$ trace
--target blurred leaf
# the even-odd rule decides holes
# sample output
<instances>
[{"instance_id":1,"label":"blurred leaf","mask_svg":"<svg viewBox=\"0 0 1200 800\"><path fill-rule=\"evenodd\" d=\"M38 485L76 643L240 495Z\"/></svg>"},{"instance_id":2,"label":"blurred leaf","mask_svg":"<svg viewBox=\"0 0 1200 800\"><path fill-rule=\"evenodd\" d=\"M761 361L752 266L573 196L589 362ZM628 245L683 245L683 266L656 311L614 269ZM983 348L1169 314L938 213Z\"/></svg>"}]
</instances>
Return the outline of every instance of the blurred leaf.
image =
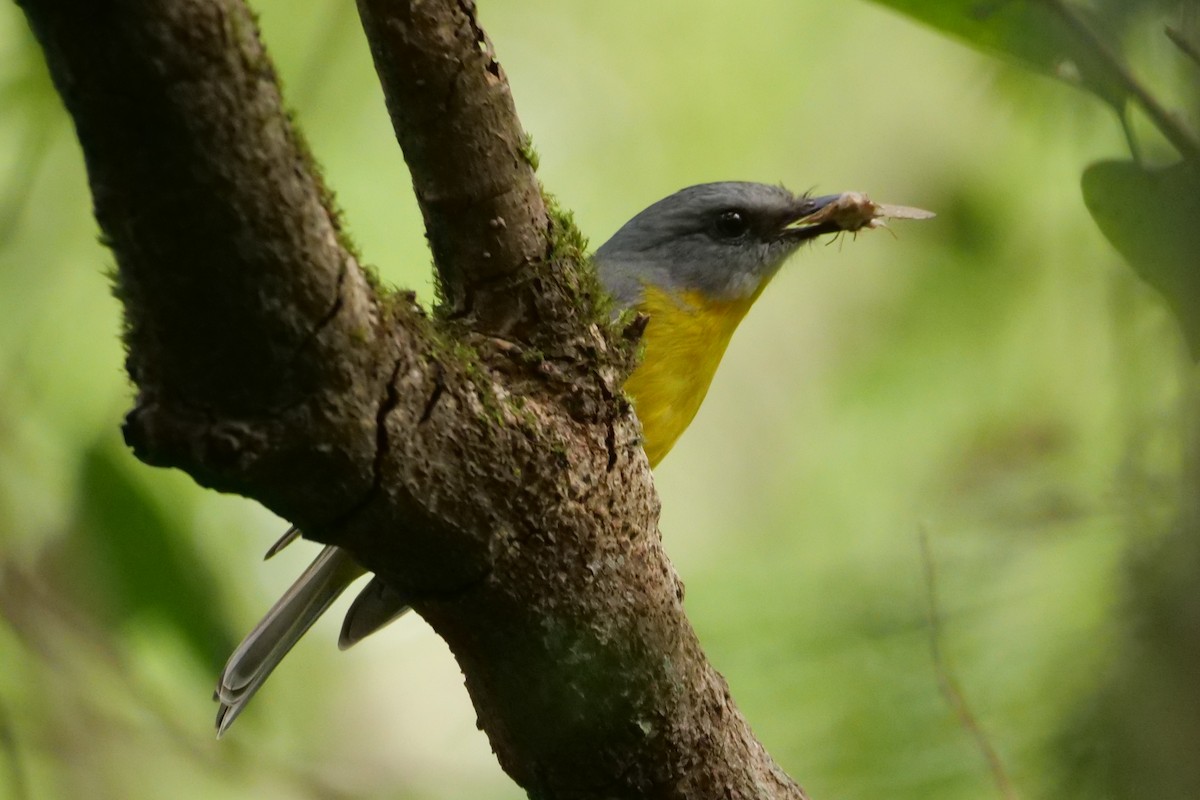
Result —
<instances>
[{"instance_id":1,"label":"blurred leaf","mask_svg":"<svg viewBox=\"0 0 1200 800\"><path fill-rule=\"evenodd\" d=\"M1200 734L1200 595L1195 591L1200 574L1200 531L1193 520L1186 520L1161 541L1134 551L1130 557L1123 606L1123 627L1118 630L1110 668L1103 673L1098 691L1069 716L1056 742L1061 756L1058 798L1200 798L1200 762L1194 757Z\"/></svg>"},{"instance_id":2,"label":"blurred leaf","mask_svg":"<svg viewBox=\"0 0 1200 800\"><path fill-rule=\"evenodd\" d=\"M960 39L985 52L1009 57L1026 66L1045 74L1088 89L1120 112L1128 95L1112 72L1047 3L1036 0L946 0L939 2L924 0L874 0L882 4Z\"/></svg>"},{"instance_id":3,"label":"blurred leaf","mask_svg":"<svg viewBox=\"0 0 1200 800\"><path fill-rule=\"evenodd\" d=\"M1093 218L1105 236L1143 280L1162 295L1181 326L1192 355L1200 359L1200 170L1183 162L1164 168L1150 169L1129 161L1105 161L1089 165L1082 178L1082 189L1085 202Z\"/></svg>"},{"instance_id":4,"label":"blurred leaf","mask_svg":"<svg viewBox=\"0 0 1200 800\"><path fill-rule=\"evenodd\" d=\"M202 556L192 546L185 528L170 514L164 512L159 503L129 471L129 455L115 445L103 440L89 448L83 457L79 505L78 534L84 539L84 553L94 559L94 563L79 565L95 588L105 592L113 612L123 621L149 617L163 623L176 633L196 658L208 668L218 669L233 646L221 607L218 581L209 571ZM103 605L99 598L92 598L92 607Z\"/></svg>"}]
</instances>

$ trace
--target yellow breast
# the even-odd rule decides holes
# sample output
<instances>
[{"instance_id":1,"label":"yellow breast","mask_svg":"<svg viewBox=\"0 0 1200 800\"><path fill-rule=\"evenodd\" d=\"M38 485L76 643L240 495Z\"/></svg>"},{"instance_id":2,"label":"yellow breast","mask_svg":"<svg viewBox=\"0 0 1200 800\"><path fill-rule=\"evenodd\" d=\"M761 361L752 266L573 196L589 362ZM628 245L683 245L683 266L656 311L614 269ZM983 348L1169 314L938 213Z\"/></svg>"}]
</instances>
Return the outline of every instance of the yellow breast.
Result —
<instances>
[{"instance_id":1,"label":"yellow breast","mask_svg":"<svg viewBox=\"0 0 1200 800\"><path fill-rule=\"evenodd\" d=\"M652 468L666 455L697 413L734 331L763 288L744 299L729 301L712 300L695 291L672 293L647 285L637 310L650 316L644 337L645 352L643 361L626 382L625 389L632 398L643 429L645 450Z\"/></svg>"}]
</instances>

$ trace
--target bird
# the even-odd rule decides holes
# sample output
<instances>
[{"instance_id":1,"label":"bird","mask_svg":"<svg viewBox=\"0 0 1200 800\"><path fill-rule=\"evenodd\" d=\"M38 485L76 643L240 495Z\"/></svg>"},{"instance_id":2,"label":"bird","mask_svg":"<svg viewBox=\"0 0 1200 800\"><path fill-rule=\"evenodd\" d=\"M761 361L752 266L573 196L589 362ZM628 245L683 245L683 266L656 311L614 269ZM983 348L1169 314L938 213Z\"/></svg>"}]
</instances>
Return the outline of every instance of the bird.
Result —
<instances>
[{"instance_id":1,"label":"bird","mask_svg":"<svg viewBox=\"0 0 1200 800\"><path fill-rule=\"evenodd\" d=\"M731 181L692 185L654 203L627 221L591 257L602 285L615 300L618 311L631 310L646 315L643 358L623 385L642 426L643 447L651 469L659 464L694 419L736 328L784 263L805 243L824 235L878 226L888 210L899 216L914 209L873 204L865 195L846 193L816 197L793 193L780 185ZM218 736L223 735L282 658L350 583L365 573L349 553L337 546L326 546L229 657L216 689ZM403 596L374 576L347 610L338 645L343 650L402 614L409 608ZM293 527L268 552L268 558L300 535Z\"/></svg>"}]
</instances>

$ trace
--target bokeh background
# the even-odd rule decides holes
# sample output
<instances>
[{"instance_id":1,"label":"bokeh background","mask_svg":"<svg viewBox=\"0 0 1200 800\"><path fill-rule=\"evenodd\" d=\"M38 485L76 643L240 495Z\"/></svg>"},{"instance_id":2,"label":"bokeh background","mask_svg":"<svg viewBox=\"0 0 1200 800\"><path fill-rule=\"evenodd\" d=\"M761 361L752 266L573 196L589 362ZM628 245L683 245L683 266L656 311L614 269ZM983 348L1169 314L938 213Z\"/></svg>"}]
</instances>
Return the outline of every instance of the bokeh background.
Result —
<instances>
[{"instance_id":1,"label":"bokeh background","mask_svg":"<svg viewBox=\"0 0 1200 800\"><path fill-rule=\"evenodd\" d=\"M938 218L809 247L780 274L741 327L694 426L656 473L667 547L687 585L687 608L708 652L768 750L817 798L984 799L1007 791L984 757L982 735L1020 797L1200 797L1200 616L1194 515L1195 371L1173 317L1098 232L1080 197L1080 172L1093 160L1128 156L1128 141L1110 108L1069 84L1022 71L871 2L495 0L480 10L541 156L540 175L596 245L648 203L685 185L722 178L781 182L796 190L867 190L876 200L935 209ZM518 798L524 795L496 766L446 647L415 615L345 654L335 648L340 605L293 653L225 739L213 740L211 690L223 658L317 550L298 544L266 564L259 556L287 525L250 501L201 490L182 474L143 467L123 448L118 427L132 394L121 367L120 308L109 292L110 254L99 245L78 145L17 7L0 5L0 798ZM352 3L260 0L254 4L292 104L367 260L390 282L431 298L430 255ZM1121 48L1170 104L1200 98L1200 72L1160 35L1167 3L1150 3L1123 20ZM1136 114L1131 122L1148 159L1170 160L1170 150ZM956 682L977 723L968 726L939 687Z\"/></svg>"}]
</instances>

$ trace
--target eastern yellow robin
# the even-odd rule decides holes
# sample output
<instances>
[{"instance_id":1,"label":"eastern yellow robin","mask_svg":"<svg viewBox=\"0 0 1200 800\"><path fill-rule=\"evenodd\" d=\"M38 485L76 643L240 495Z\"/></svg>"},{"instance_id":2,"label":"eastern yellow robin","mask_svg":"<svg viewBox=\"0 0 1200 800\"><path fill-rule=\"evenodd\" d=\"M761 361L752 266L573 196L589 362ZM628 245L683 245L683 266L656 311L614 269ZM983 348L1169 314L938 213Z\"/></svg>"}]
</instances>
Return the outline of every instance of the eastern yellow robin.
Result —
<instances>
[{"instance_id":1,"label":"eastern yellow robin","mask_svg":"<svg viewBox=\"0 0 1200 800\"><path fill-rule=\"evenodd\" d=\"M723 182L692 186L659 201L632 218L593 254L600 281L622 308L633 308L649 317L644 336L644 359L624 384L642 424L645 452L652 467L661 461L696 415L736 327L781 266L803 243L821 235L876 226L884 216L928 216L927 212L875 205L864 196L850 193L820 197L797 196L782 187L746 182ZM344 549L328 545L232 654L221 677L216 694L221 706L217 719L218 736L228 728L275 666L331 603L363 570ZM349 608L338 644L344 649L406 611L405 598L374 577ZM277 547L295 537L287 534Z\"/></svg>"}]
</instances>

